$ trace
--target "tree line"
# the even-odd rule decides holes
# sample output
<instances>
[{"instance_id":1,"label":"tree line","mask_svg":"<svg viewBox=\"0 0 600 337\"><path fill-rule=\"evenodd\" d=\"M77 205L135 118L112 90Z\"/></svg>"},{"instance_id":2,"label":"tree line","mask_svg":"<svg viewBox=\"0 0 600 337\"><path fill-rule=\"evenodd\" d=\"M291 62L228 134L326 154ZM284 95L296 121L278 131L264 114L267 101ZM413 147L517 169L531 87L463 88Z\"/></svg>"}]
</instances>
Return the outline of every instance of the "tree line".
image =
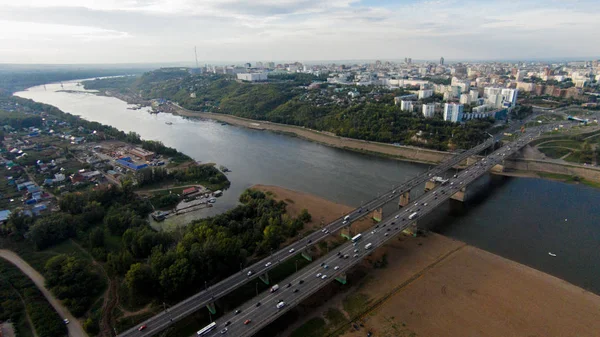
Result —
<instances>
[{"instance_id":1,"label":"tree line","mask_svg":"<svg viewBox=\"0 0 600 337\"><path fill-rule=\"evenodd\" d=\"M67 335L67 330L61 318L48 302L32 281L17 268L8 262L0 259L0 321L5 321L9 320L13 322L18 336L29 334L22 330L28 328L25 315L28 314L31 319L33 326L39 337L62 337Z\"/></svg>"}]
</instances>

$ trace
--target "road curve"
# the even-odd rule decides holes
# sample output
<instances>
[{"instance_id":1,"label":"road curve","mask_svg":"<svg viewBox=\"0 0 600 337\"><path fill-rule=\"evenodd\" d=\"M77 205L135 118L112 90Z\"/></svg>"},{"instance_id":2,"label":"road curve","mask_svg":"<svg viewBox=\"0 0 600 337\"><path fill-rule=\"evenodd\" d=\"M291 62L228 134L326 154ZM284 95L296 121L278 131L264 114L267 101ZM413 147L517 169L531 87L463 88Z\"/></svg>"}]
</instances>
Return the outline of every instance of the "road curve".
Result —
<instances>
[{"instance_id":1,"label":"road curve","mask_svg":"<svg viewBox=\"0 0 600 337\"><path fill-rule=\"evenodd\" d=\"M43 276L15 253L9 250L0 249L0 256L14 265L30 278L52 306L61 317L62 319L67 318L70 322L67 326L69 334L69 337L88 337L88 336L82 327L80 323L69 311L45 286L45 280Z\"/></svg>"}]
</instances>

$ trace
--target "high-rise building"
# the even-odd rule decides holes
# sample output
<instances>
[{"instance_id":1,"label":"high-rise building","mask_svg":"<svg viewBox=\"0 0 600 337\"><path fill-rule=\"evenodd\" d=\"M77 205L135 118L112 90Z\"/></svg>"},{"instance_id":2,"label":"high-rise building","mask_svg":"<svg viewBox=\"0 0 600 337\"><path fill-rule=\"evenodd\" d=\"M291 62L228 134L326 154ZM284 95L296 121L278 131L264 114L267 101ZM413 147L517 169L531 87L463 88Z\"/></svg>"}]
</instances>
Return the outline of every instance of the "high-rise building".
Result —
<instances>
[{"instance_id":1,"label":"high-rise building","mask_svg":"<svg viewBox=\"0 0 600 337\"><path fill-rule=\"evenodd\" d=\"M413 101L403 100L401 102L401 110L404 111L412 112L413 111L413 107L414 103Z\"/></svg>"},{"instance_id":2,"label":"high-rise building","mask_svg":"<svg viewBox=\"0 0 600 337\"><path fill-rule=\"evenodd\" d=\"M510 104L510 107L514 107L516 105L518 93L518 90L514 89L510 89L506 88L508 89L502 89L501 93L502 97L502 103L503 105Z\"/></svg>"},{"instance_id":3,"label":"high-rise building","mask_svg":"<svg viewBox=\"0 0 600 337\"><path fill-rule=\"evenodd\" d=\"M425 90L419 90L418 93L418 99L424 99L433 96L433 90L429 89Z\"/></svg>"},{"instance_id":4,"label":"high-rise building","mask_svg":"<svg viewBox=\"0 0 600 337\"><path fill-rule=\"evenodd\" d=\"M446 121L450 121L455 123L461 121L463 116L464 107L462 104L454 103L446 103L444 109L444 120Z\"/></svg>"},{"instance_id":5,"label":"high-rise building","mask_svg":"<svg viewBox=\"0 0 600 337\"><path fill-rule=\"evenodd\" d=\"M468 94L461 94L460 97L460 103L463 104L470 104L470 95Z\"/></svg>"},{"instance_id":6,"label":"high-rise building","mask_svg":"<svg viewBox=\"0 0 600 337\"><path fill-rule=\"evenodd\" d=\"M441 57L440 60L439 64L442 65L444 65L444 57Z\"/></svg>"},{"instance_id":7,"label":"high-rise building","mask_svg":"<svg viewBox=\"0 0 600 337\"><path fill-rule=\"evenodd\" d=\"M515 76L517 82L518 82L522 81L525 75L524 71L518 70Z\"/></svg>"},{"instance_id":8,"label":"high-rise building","mask_svg":"<svg viewBox=\"0 0 600 337\"><path fill-rule=\"evenodd\" d=\"M429 103L427 104L423 104L422 109L423 116L426 118L430 118L434 117L435 113L435 103Z\"/></svg>"}]
</instances>

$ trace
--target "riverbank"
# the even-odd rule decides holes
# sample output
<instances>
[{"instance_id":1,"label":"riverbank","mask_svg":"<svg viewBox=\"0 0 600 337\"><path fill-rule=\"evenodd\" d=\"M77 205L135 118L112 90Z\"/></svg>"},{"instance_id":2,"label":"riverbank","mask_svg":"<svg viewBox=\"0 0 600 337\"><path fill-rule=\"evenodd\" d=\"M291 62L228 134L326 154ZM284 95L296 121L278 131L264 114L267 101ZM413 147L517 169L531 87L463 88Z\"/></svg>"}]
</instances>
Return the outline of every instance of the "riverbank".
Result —
<instances>
[{"instance_id":1,"label":"riverbank","mask_svg":"<svg viewBox=\"0 0 600 337\"><path fill-rule=\"evenodd\" d=\"M341 286L333 282L296 308L292 318L281 318L269 328L279 332L278 336L324 336L336 334L348 337L364 336L368 330L379 336L455 336L474 335L497 336L563 336L567 335L594 336L600 329L599 313L600 297L560 279L515 262L434 233L416 238L401 236L379 249L348 273L348 284ZM276 198L288 202L288 211L305 208L313 215L323 214L322 208L335 217L351 208L310 195L272 186L259 186L253 188L273 193ZM548 260L560 258L548 256Z\"/></svg>"},{"instance_id":2,"label":"riverbank","mask_svg":"<svg viewBox=\"0 0 600 337\"><path fill-rule=\"evenodd\" d=\"M259 130L268 130L274 132L282 133L337 148L346 149L358 152L372 154L406 161L430 164L434 164L439 163L453 154L448 152L432 150L414 147L402 146L396 146L391 144L340 137L328 132L324 132L291 125L248 119L226 114L212 113L208 113L188 110L174 103L169 103L161 107L161 111L172 114L191 118L209 119L247 128ZM148 102L142 100L138 97L134 97L110 91L97 92L98 95L111 96L131 104L143 104L148 105Z\"/></svg>"},{"instance_id":3,"label":"riverbank","mask_svg":"<svg viewBox=\"0 0 600 337\"><path fill-rule=\"evenodd\" d=\"M173 104L171 109L167 112L187 117L212 119L238 126L261 130L266 130L288 134L336 148L346 149L359 152L373 154L403 160L414 162L430 164L438 163L453 155L452 153L419 148L414 147L400 146L377 142L367 141L337 136L331 133L314 130L301 127L264 121L253 120L225 114L197 112L188 110Z\"/></svg>"}]
</instances>

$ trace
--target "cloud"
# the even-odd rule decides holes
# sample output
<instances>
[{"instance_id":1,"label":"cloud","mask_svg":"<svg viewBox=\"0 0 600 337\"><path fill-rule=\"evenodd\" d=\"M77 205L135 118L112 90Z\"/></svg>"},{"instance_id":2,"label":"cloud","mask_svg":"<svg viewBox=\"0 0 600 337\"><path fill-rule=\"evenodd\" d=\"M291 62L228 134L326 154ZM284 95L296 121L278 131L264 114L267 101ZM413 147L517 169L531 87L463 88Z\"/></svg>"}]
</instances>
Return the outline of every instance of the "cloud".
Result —
<instances>
[{"instance_id":1,"label":"cloud","mask_svg":"<svg viewBox=\"0 0 600 337\"><path fill-rule=\"evenodd\" d=\"M410 55L413 59L460 58L523 58L535 56L600 56L600 46L590 42L589 36L600 29L600 10L593 0L520 0L517 5L514 1L438 0L217 0L52 0L0 0L0 38L16 44L9 54L5 45L0 55L20 55L33 58L51 50L55 62L68 62L90 58L89 62L176 61L189 60L194 44L198 46L200 58L209 61L230 61L279 59L300 60L380 58L385 59L400 59ZM39 50L33 55L16 40L23 36Z\"/></svg>"}]
</instances>

